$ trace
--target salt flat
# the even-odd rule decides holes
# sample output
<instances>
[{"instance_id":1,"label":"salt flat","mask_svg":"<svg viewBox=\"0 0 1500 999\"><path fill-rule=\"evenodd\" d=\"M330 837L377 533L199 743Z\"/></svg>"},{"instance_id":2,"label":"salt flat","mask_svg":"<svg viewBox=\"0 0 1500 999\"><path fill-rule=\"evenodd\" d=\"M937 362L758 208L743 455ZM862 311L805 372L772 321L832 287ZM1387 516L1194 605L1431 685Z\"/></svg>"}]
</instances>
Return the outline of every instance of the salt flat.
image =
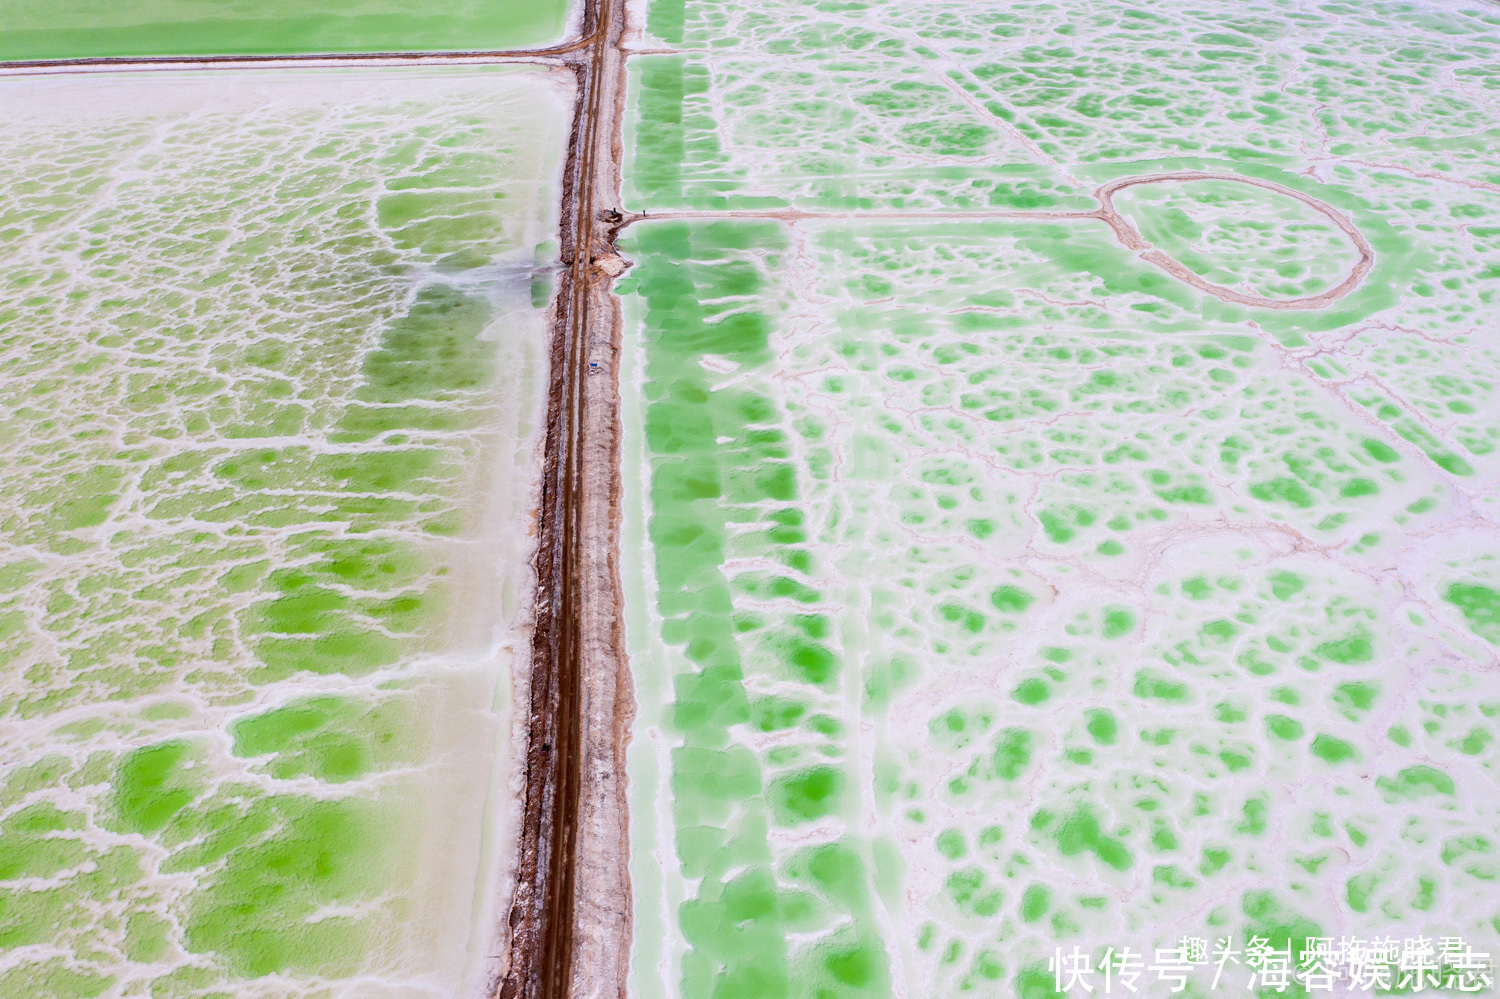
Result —
<instances>
[{"instance_id":1,"label":"salt flat","mask_svg":"<svg viewBox=\"0 0 1500 999\"><path fill-rule=\"evenodd\" d=\"M1047 962L1077 947L1087 967L1198 937L1239 947L1219 991L1273 989L1243 949L1256 936L1298 961L1321 938L1461 938L1478 951L1500 952L1495 894L1500 522L1496 518L1500 164L1494 159L1500 12L1478 3L925 3L744 6L659 0L646 8L650 53L635 59L626 206L653 217L628 229L626 413L627 600L640 710L632 761L637 936L632 985L637 996L1043 996L1059 984ZM1192 995L1210 992L1211 959L1192 965ZM1140 994L1167 995L1168 982L1143 972Z\"/></svg>"},{"instance_id":2,"label":"salt flat","mask_svg":"<svg viewBox=\"0 0 1500 999\"><path fill-rule=\"evenodd\" d=\"M492 951L514 831L510 676L524 645L546 364L546 322L559 176L573 83L567 74L493 69L222 72L215 74L0 80L0 219L6 258L0 277L0 580L0 841L3 845L1 994L19 996L433 996L474 988Z\"/></svg>"}]
</instances>

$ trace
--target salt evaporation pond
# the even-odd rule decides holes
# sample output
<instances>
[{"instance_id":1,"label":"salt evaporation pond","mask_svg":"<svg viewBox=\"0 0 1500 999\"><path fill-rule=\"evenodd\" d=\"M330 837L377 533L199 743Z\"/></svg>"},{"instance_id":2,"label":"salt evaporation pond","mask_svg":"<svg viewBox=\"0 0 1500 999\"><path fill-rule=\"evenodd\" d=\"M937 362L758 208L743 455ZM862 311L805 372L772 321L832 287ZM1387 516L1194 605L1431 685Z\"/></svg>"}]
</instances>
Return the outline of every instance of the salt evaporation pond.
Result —
<instances>
[{"instance_id":1,"label":"salt evaporation pond","mask_svg":"<svg viewBox=\"0 0 1500 999\"><path fill-rule=\"evenodd\" d=\"M567 0L435 0L419 5L390 0L197 0L9 0L4 31L0 31L0 61L11 60L183 55L490 50L536 46L561 37L568 16Z\"/></svg>"},{"instance_id":2,"label":"salt evaporation pond","mask_svg":"<svg viewBox=\"0 0 1500 999\"><path fill-rule=\"evenodd\" d=\"M493 947L514 830L510 672L525 649L532 520L545 392L545 306L572 77L535 71L352 70L135 76L0 81L0 218L6 261L0 276L0 664L0 996L408 997L457 994L477 986Z\"/></svg>"},{"instance_id":3,"label":"salt evaporation pond","mask_svg":"<svg viewBox=\"0 0 1500 999\"><path fill-rule=\"evenodd\" d=\"M631 992L640 997L1048 996L1058 948L1094 965L1127 947L1146 960L1188 935L1241 948L1215 993L1254 994L1243 947L1256 935L1300 958L1316 938L1459 938L1474 951L1500 952L1496 721L1500 706L1499 401L1500 170L1494 83L1500 12L1474 3L1077 3L743 4L655 0L647 17L653 51L634 60L626 206L654 217L626 231L626 580L639 711L631 762L636 935ZM1154 262L1096 215L1108 181L1173 175L1116 191L1114 209L1170 260ZM1285 310L1275 304L1327 295L1352 273L1358 286L1329 305ZM1212 993L1213 961L1193 964L1186 995ZM1374 269L1358 276L1362 251L1337 218L1369 244ZM1146 974L1139 994L1167 995L1170 983Z\"/></svg>"}]
</instances>

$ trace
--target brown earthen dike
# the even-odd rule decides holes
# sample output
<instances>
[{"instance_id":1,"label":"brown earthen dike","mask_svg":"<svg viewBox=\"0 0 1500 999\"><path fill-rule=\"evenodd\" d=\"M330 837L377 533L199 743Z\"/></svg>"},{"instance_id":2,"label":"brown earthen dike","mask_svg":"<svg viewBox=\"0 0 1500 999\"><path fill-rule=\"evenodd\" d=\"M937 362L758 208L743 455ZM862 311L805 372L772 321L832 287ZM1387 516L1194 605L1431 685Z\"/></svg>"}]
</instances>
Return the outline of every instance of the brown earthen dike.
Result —
<instances>
[{"instance_id":1,"label":"brown earthen dike","mask_svg":"<svg viewBox=\"0 0 1500 999\"><path fill-rule=\"evenodd\" d=\"M620 45L625 28L625 0L593 0L584 9L583 40L561 56L577 75L576 107L564 175L561 224L563 276L554 309L548 413L535 565L536 610L529 674L529 726L515 891L508 922L509 947L489 990L496 999L601 999L624 996L631 918L626 816L625 745L633 715L633 697L623 645L617 543L620 516L618 382L621 322L610 282L625 266L612 249L620 222L621 119L625 89L624 58Z\"/></svg>"}]
</instances>

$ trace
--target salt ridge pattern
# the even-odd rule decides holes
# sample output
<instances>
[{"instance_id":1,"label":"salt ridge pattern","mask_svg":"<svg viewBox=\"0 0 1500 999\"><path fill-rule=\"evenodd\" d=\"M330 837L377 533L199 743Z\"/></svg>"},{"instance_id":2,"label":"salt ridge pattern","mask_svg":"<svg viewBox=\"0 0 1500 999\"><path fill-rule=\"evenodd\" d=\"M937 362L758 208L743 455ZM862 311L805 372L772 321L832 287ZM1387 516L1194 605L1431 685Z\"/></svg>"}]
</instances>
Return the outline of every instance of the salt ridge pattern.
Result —
<instances>
[{"instance_id":1,"label":"salt ridge pattern","mask_svg":"<svg viewBox=\"0 0 1500 999\"><path fill-rule=\"evenodd\" d=\"M1500 580L1496 575L1494 274L1500 272L1493 59L1500 46L1500 15L1472 4L910 4L896 18L859 2L771 8L659 0L648 8L649 47L681 50L637 58L628 208L700 217L633 224L626 237L627 373L627 551L646 583L627 595L641 713L633 755L637 995L1051 995L1051 948L1168 947L1181 935L1265 935L1296 948L1310 936L1455 935L1500 952L1494 896ZM1350 293L1314 309L1251 308L1201 293L1140 258L1100 221L1001 218L1016 211L1095 212L1094 190L1122 177L1198 171L1262 180L1325 202L1350 219L1374 252L1373 268ZM1349 274L1357 250L1328 218L1264 189L1214 180L1121 189L1114 201L1148 243L1206 281L1262 298L1316 298ZM897 211L972 215L900 222Z\"/></svg>"},{"instance_id":2,"label":"salt ridge pattern","mask_svg":"<svg viewBox=\"0 0 1500 999\"><path fill-rule=\"evenodd\" d=\"M122 76L103 91L92 81L8 80L0 88L8 144L0 159L0 221L8 251L0 288L0 439L0 663L0 914L0 994L38 996L449 996L482 971L506 856L510 675L528 583L529 536L545 384L547 265L571 80L545 72L401 70Z\"/></svg>"}]
</instances>

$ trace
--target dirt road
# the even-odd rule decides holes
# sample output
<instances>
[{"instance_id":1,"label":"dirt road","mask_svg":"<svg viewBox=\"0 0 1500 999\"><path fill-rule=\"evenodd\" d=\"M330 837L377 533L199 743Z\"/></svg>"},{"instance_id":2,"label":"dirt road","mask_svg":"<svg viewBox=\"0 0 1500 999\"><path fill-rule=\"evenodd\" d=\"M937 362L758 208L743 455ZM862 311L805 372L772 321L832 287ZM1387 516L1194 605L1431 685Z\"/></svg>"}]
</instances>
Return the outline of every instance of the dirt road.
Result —
<instances>
[{"instance_id":1,"label":"dirt road","mask_svg":"<svg viewBox=\"0 0 1500 999\"><path fill-rule=\"evenodd\" d=\"M612 248L619 221L620 120L624 93L624 0L595 0L584 11L585 46L563 55L578 75L577 103L564 180L562 211L562 261L567 266L557 299L536 570L536 618L530 670L530 729L515 897L509 921L510 954L490 993L503 999L547 999L623 996L630 918L625 813L624 749L633 706L623 650L617 562L619 437L617 379L619 315L608 284L621 265Z\"/></svg>"}]
</instances>

